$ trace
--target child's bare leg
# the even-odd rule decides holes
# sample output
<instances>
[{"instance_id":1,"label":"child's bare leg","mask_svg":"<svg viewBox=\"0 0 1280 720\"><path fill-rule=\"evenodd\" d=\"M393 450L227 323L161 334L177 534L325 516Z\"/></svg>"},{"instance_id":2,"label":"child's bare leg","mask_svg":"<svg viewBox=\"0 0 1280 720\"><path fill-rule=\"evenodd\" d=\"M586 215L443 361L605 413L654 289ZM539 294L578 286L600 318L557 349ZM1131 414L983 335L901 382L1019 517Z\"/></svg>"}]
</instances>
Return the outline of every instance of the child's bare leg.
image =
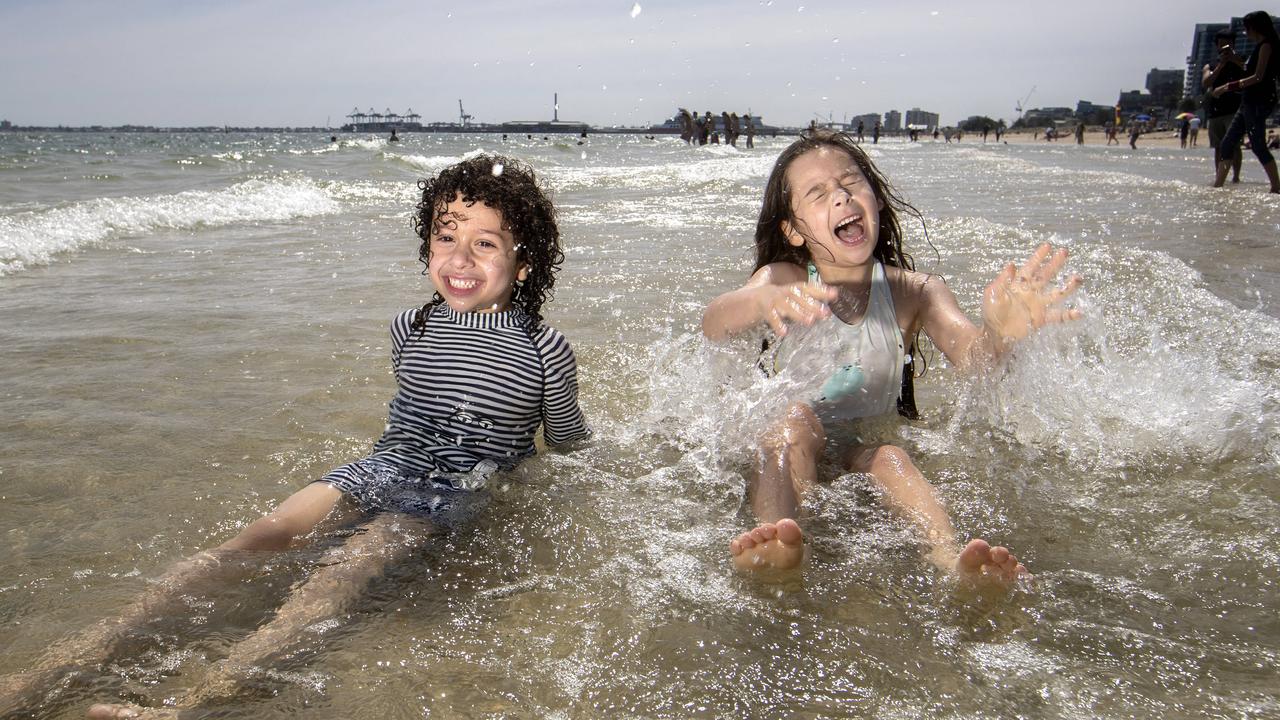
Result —
<instances>
[{"instance_id":1,"label":"child's bare leg","mask_svg":"<svg viewBox=\"0 0 1280 720\"><path fill-rule=\"evenodd\" d=\"M340 491L324 483L314 483L286 499L273 513L253 523L231 540L214 550L202 552L175 565L118 616L102 621L56 645L29 671L0 679L0 716L14 713L46 692L69 669L100 664L110 656L115 645L131 631L156 618L170 613L175 603L198 585L217 585L232 581L244 573L246 550L278 550L287 547L299 537L308 533L327 516L341 496Z\"/></svg>"},{"instance_id":2,"label":"child's bare leg","mask_svg":"<svg viewBox=\"0 0 1280 720\"><path fill-rule=\"evenodd\" d=\"M177 563L154 583L118 616L100 621L51 647L28 671L0 678L0 716L5 717L16 714L26 706L36 702L66 673L75 668L93 666L105 661L119 641L134 629L157 617L170 613L177 601L193 587L199 585L215 585L233 581L242 574L246 566L216 551L206 551Z\"/></svg>"},{"instance_id":3,"label":"child's bare leg","mask_svg":"<svg viewBox=\"0 0 1280 720\"><path fill-rule=\"evenodd\" d=\"M431 531L431 526L422 520L384 514L374 518L360 532L326 553L319 562L320 566L285 602L272 620L235 646L229 656L213 665L208 674L173 707L158 709L141 708L128 705L94 705L89 711L90 718L145 717L170 717L183 710L232 694L240 682L257 668L267 658L285 651L317 624L338 615L359 598L368 582L382 574L385 567L409 554Z\"/></svg>"},{"instance_id":4,"label":"child's bare leg","mask_svg":"<svg viewBox=\"0 0 1280 720\"><path fill-rule=\"evenodd\" d=\"M790 407L782 421L762 438L761 464L749 490L752 507L761 524L749 532L741 534L730 543L734 564L739 570L788 569L799 565L803 558L802 532L795 520L804 494L816 479L818 458L826 442L825 432L820 421L808 405L797 404Z\"/></svg>"},{"instance_id":5,"label":"child's bare leg","mask_svg":"<svg viewBox=\"0 0 1280 720\"><path fill-rule=\"evenodd\" d=\"M845 457L846 467L851 471L870 474L885 494L891 509L919 525L932 546L929 558L939 568L968 580L985 584L1007 585L1026 573L1026 568L1004 547L992 547L983 539L972 539L962 550L958 547L954 529L947 513L930 484L919 471L903 449L891 445L852 448Z\"/></svg>"}]
</instances>

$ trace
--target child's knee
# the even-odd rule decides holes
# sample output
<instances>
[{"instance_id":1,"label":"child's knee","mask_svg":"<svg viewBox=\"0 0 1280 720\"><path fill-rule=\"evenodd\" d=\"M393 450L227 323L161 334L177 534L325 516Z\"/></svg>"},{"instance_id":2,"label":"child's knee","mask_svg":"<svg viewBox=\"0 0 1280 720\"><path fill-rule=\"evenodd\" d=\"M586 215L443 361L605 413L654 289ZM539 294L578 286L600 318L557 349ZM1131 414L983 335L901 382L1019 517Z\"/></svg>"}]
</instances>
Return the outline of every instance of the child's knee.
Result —
<instances>
[{"instance_id":1,"label":"child's knee","mask_svg":"<svg viewBox=\"0 0 1280 720\"><path fill-rule=\"evenodd\" d=\"M813 450L820 449L826 442L825 430L819 418L809 405L802 403L795 403L788 409L784 419L780 426L780 438L787 449Z\"/></svg>"},{"instance_id":2,"label":"child's knee","mask_svg":"<svg viewBox=\"0 0 1280 720\"><path fill-rule=\"evenodd\" d=\"M306 533L310 528L299 528L285 518L273 513L255 521L222 547L227 549L248 550L280 550L287 549L297 537Z\"/></svg>"},{"instance_id":3,"label":"child's knee","mask_svg":"<svg viewBox=\"0 0 1280 720\"><path fill-rule=\"evenodd\" d=\"M904 474L914 468L911 458L905 450L897 446L887 444L878 447L874 451L871 464L875 468L884 468L900 474Z\"/></svg>"}]
</instances>

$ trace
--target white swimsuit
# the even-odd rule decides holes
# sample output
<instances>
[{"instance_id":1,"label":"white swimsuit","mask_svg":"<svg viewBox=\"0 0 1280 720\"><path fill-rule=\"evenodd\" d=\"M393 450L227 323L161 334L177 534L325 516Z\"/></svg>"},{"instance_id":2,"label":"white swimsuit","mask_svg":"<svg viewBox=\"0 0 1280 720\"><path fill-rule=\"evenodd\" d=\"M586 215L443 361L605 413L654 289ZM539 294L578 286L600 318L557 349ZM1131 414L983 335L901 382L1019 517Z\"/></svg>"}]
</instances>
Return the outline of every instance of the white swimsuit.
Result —
<instances>
[{"instance_id":1,"label":"white swimsuit","mask_svg":"<svg viewBox=\"0 0 1280 720\"><path fill-rule=\"evenodd\" d=\"M901 330L898 325L891 292L881 263L876 263L873 269L869 306L860 322L850 324L832 316L816 323L806 332L786 335L779 343L774 358L774 370L781 373L790 365L796 374L811 372L819 379L825 375L826 379L812 397L815 410L822 419L845 420L878 416L894 411L901 393L905 350ZM811 263L808 269L810 282L819 280L816 268ZM838 368L828 375L833 364ZM815 373L811 368L822 368Z\"/></svg>"}]
</instances>

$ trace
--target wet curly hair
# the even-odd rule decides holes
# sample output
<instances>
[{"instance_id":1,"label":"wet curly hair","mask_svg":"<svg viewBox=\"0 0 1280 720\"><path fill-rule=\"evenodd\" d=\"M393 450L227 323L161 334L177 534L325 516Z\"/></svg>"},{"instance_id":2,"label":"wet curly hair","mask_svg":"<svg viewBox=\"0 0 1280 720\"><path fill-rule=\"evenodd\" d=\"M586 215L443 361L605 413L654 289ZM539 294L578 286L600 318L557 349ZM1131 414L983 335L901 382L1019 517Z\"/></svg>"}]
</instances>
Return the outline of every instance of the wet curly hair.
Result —
<instances>
[{"instance_id":1,"label":"wet curly hair","mask_svg":"<svg viewBox=\"0 0 1280 720\"><path fill-rule=\"evenodd\" d=\"M423 197L416 207L413 222L415 232L420 239L419 258L426 276L429 271L431 231L440 225L449 203L459 198L468 206L483 203L499 212L505 228L511 231L517 244L517 261L529 267L526 279L515 284L511 303L522 309L532 327L542 323L541 306L552 298L555 276L564 260L554 206L538 184L533 169L519 160L499 155L479 154L446 168L434 177L418 182ZM444 301L438 291L419 311L412 326L421 331L432 308Z\"/></svg>"}]
</instances>

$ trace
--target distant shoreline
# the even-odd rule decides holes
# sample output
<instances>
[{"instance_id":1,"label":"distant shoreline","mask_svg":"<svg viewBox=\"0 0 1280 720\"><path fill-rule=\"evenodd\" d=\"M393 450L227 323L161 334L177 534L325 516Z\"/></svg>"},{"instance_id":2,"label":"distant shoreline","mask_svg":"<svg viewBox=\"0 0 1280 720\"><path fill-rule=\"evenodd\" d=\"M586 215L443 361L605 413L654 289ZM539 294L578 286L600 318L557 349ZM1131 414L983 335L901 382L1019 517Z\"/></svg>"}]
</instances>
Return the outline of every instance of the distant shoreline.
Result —
<instances>
[{"instance_id":1,"label":"distant shoreline","mask_svg":"<svg viewBox=\"0 0 1280 720\"><path fill-rule=\"evenodd\" d=\"M381 137L387 133L343 131L335 128L311 127L162 127L129 125L119 126L11 126L0 127L0 133L108 133L131 134L269 133L314 134L342 137ZM580 131L558 130L515 131L497 126L449 127L432 126L419 129L402 129L397 132L402 135L419 134L484 134L577 136ZM678 133L667 128L587 128L588 135L658 135L678 137ZM1162 130L1145 133L1138 139L1138 146L1176 147L1180 145L1177 131ZM1002 132L1000 143L1025 144L1047 143L1040 134L1044 129L1021 129ZM995 145L994 133L990 133L986 144L981 140L981 132L964 132L962 138L951 142L957 145ZM758 133L757 137L784 136L798 136L804 128L792 127L770 127L767 132ZM1086 130L1086 145L1106 144L1103 129L1095 126ZM1051 142L1056 145L1076 145L1073 134L1065 134ZM906 131L882 132L881 138L901 138L906 136ZM930 134L921 133L919 143L944 142L941 138L935 141ZM1198 146L1208 148L1207 131L1201 129ZM1128 135L1122 132L1118 139L1127 149ZM864 144L871 145L868 133Z\"/></svg>"}]
</instances>

